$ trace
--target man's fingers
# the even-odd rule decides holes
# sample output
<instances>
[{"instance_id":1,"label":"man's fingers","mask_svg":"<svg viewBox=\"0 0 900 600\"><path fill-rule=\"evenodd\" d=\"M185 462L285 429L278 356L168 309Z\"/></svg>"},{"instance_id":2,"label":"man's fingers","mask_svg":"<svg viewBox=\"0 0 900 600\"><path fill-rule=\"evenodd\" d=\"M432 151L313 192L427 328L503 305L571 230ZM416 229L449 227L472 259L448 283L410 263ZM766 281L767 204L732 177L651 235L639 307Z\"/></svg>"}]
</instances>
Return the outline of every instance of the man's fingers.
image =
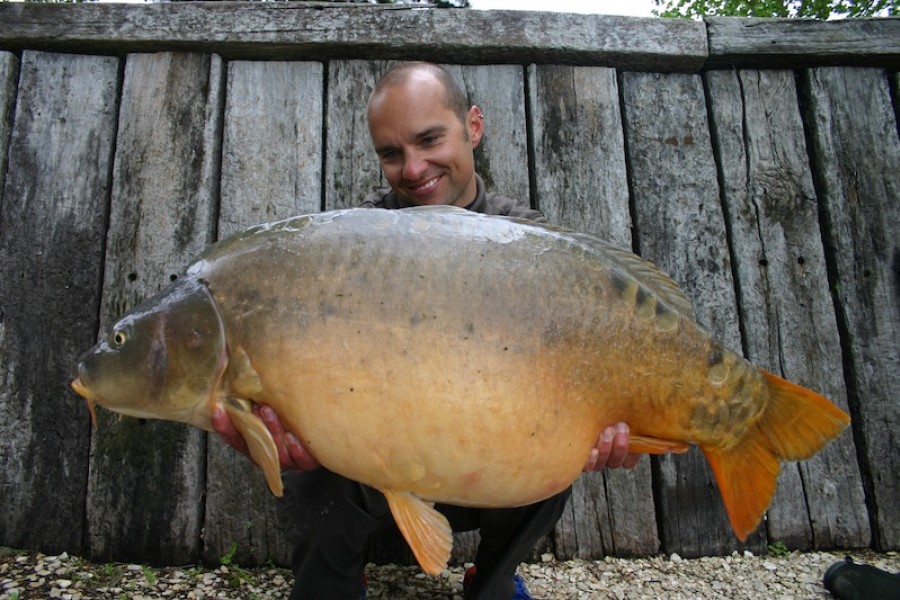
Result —
<instances>
[{"instance_id":1,"label":"man's fingers","mask_svg":"<svg viewBox=\"0 0 900 600\"><path fill-rule=\"evenodd\" d=\"M321 466L319 462L309 454L305 448L291 432L285 433L285 440L292 462L294 469L307 470L311 470Z\"/></svg>"},{"instance_id":2,"label":"man's fingers","mask_svg":"<svg viewBox=\"0 0 900 600\"><path fill-rule=\"evenodd\" d=\"M606 427L601 433L594 448L592 448L586 460L583 470L587 472L600 470L604 468L631 468L639 461L640 455L628 453L630 430L626 423L619 423L614 426Z\"/></svg>"},{"instance_id":3,"label":"man's fingers","mask_svg":"<svg viewBox=\"0 0 900 600\"><path fill-rule=\"evenodd\" d=\"M629 428L627 424L623 423L619 423L615 426L610 451L605 465L610 468L619 468L623 466L628 453L628 448Z\"/></svg>"}]
</instances>

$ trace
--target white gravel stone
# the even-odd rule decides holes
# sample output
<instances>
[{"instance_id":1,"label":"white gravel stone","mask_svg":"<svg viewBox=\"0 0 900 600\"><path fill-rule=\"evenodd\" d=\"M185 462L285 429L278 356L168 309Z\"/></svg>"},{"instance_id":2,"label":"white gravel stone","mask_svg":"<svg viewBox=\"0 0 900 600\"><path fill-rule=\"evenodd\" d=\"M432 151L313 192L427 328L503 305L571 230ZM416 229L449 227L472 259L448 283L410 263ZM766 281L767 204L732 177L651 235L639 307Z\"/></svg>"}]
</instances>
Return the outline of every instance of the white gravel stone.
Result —
<instances>
[{"instance_id":1,"label":"white gravel stone","mask_svg":"<svg viewBox=\"0 0 900 600\"><path fill-rule=\"evenodd\" d=\"M807 600L830 600L821 582L826 569L849 554L856 562L866 563L891 572L900 572L900 554L853 551L849 552L793 552L783 556L755 556L748 552L729 556L686 559L676 555L626 559L608 557L598 560L556 561L551 554L541 555L541 563L521 565L519 570L534 598L546 600L651 600L692 600L697 598ZM0 600L50 598L65 600L157 600L163 598L195 600L280 600L288 598L293 575L288 570L271 568L243 569L235 565L205 569L185 566L157 569L141 565L113 563L95 565L68 555L52 557L0 548ZM417 566L367 565L369 600L462 600L462 575L469 565L452 567L436 577L425 576Z\"/></svg>"}]
</instances>

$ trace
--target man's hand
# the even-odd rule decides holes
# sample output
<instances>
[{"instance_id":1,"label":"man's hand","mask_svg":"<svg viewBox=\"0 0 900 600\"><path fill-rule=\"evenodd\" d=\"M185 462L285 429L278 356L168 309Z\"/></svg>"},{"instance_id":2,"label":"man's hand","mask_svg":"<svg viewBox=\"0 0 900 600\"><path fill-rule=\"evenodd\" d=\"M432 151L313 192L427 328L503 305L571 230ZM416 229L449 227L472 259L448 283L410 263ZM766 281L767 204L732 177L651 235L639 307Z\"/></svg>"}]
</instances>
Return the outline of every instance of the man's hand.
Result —
<instances>
[{"instance_id":1,"label":"man's hand","mask_svg":"<svg viewBox=\"0 0 900 600\"><path fill-rule=\"evenodd\" d=\"M297 438L291 432L285 432L277 414L271 407L264 405L254 405L253 410L254 414L261 419L271 433L276 445L282 470L311 470L319 467L320 463L310 455ZM217 404L212 416L211 422L214 429L220 436L223 442L232 447L252 460L245 440L235 427L227 413L221 405Z\"/></svg>"},{"instance_id":2,"label":"man's hand","mask_svg":"<svg viewBox=\"0 0 900 600\"><path fill-rule=\"evenodd\" d=\"M615 427L611 426L604 429L590 453L583 468L584 473L601 470L605 468L633 468L639 460L640 454L628 453L629 443L629 429L626 423L618 423Z\"/></svg>"}]
</instances>

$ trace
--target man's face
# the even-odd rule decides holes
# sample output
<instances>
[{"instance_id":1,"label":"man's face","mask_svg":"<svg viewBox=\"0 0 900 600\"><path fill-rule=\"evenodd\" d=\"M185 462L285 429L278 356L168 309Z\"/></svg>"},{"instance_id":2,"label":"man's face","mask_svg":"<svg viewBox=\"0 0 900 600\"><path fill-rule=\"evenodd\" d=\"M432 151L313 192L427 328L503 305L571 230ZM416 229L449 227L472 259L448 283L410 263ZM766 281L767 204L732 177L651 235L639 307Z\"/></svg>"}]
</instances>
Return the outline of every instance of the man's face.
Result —
<instances>
[{"instance_id":1,"label":"man's face","mask_svg":"<svg viewBox=\"0 0 900 600\"><path fill-rule=\"evenodd\" d=\"M442 85L430 75L415 73L404 83L388 87L369 101L368 118L371 137L385 177L397 195L416 205L452 205L464 207L474 201L477 190L474 172L474 149L481 140L483 125L479 109L472 107L466 117L465 124L443 101L444 95Z\"/></svg>"}]
</instances>

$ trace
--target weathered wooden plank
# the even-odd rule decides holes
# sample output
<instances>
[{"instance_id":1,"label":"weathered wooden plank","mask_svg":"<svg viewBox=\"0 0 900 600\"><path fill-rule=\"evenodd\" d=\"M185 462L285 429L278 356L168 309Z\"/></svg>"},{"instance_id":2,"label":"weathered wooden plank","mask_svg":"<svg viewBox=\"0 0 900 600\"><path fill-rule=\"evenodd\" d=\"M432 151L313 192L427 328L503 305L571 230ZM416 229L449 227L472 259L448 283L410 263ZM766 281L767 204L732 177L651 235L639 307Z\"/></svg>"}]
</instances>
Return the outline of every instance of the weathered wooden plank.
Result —
<instances>
[{"instance_id":1,"label":"weathered wooden plank","mask_svg":"<svg viewBox=\"0 0 900 600\"><path fill-rule=\"evenodd\" d=\"M822 68L804 73L805 99L809 106L807 118L815 166L814 175L824 217L823 223L832 292L836 302L855 438L858 445L868 504L872 513L875 547L886 550L900 548L900 440L896 433L900 428L897 392L900 387L900 284L900 202L900 143L886 75L881 69Z\"/></svg>"},{"instance_id":2,"label":"weathered wooden plank","mask_svg":"<svg viewBox=\"0 0 900 600\"><path fill-rule=\"evenodd\" d=\"M532 66L529 70L536 203L553 222L612 241L626 248L631 248L631 222L625 161L624 138L616 73L611 69L590 67ZM649 459L632 470L582 475L574 486L572 499L555 531L555 549L558 558L595 557L604 555L654 554L659 548Z\"/></svg>"},{"instance_id":3,"label":"weathered wooden plank","mask_svg":"<svg viewBox=\"0 0 900 600\"><path fill-rule=\"evenodd\" d=\"M96 340L104 239L115 128L118 60L113 58L25 52L22 57L18 96L9 144L10 166L0 205L0 346L0 507L0 545L54 551L82 551L90 427L86 409L68 387L77 356ZM5 60L7 69L15 64Z\"/></svg>"},{"instance_id":4,"label":"weathered wooden plank","mask_svg":"<svg viewBox=\"0 0 900 600\"><path fill-rule=\"evenodd\" d=\"M642 256L654 262L677 281L692 300L700 323L727 347L741 351L735 295L716 171L707 119L703 86L700 76L624 73L623 85L626 145L631 170L629 174L633 196L637 248ZM732 533L713 478L701 453L694 449L685 455L664 457L656 460L654 474L662 540L666 552L676 552L683 556L724 554L742 546ZM757 532L750 537L749 545L755 552L765 549L764 537Z\"/></svg>"},{"instance_id":5,"label":"weathered wooden plank","mask_svg":"<svg viewBox=\"0 0 900 600\"><path fill-rule=\"evenodd\" d=\"M710 94L715 139L739 293L739 303L747 356L756 364L826 395L846 410L847 403L838 330L830 295L817 207L793 71L729 71L708 72L706 79ZM767 516L768 536L794 549L863 547L869 543L870 531L852 432L848 432L811 460L783 467L776 496Z\"/></svg>"},{"instance_id":6,"label":"weathered wooden plank","mask_svg":"<svg viewBox=\"0 0 900 600\"><path fill-rule=\"evenodd\" d=\"M535 193L538 206L552 222L603 238L627 248L632 247L631 222L625 161L624 137L615 70L603 68L555 66L530 66L529 83L532 112Z\"/></svg>"},{"instance_id":7,"label":"weathered wooden plank","mask_svg":"<svg viewBox=\"0 0 900 600\"><path fill-rule=\"evenodd\" d=\"M0 52L0 188L1 190L6 177L7 157L10 129L12 120L11 116L15 102L17 81L19 69L19 62L16 56L8 52Z\"/></svg>"},{"instance_id":8,"label":"weathered wooden plank","mask_svg":"<svg viewBox=\"0 0 900 600\"><path fill-rule=\"evenodd\" d=\"M707 17L705 21L708 30L709 56L707 67L740 66L790 68L814 65L849 65L897 67L900 63L900 18L857 18L825 21L809 19L774 19Z\"/></svg>"},{"instance_id":9,"label":"weathered wooden plank","mask_svg":"<svg viewBox=\"0 0 900 600\"><path fill-rule=\"evenodd\" d=\"M900 73L894 73L891 79L893 87L893 94L892 98L896 99L900 98ZM900 129L900 102L895 100L893 107L895 114L895 118L898 123L898 129Z\"/></svg>"},{"instance_id":10,"label":"weathered wooden plank","mask_svg":"<svg viewBox=\"0 0 900 600\"><path fill-rule=\"evenodd\" d=\"M0 7L0 49L51 48L67 51L109 53L184 50L219 53L228 58L255 58L300 60L353 59L379 60L416 58L441 62L451 55L456 63L501 63L554 62L603 65L637 70L698 71L708 56L704 23L677 19L644 19L628 17L516 11L442 10L394 6L293 3L193 2L146 5L123 5L47 6L3 3Z\"/></svg>"},{"instance_id":11,"label":"weathered wooden plank","mask_svg":"<svg viewBox=\"0 0 900 600\"><path fill-rule=\"evenodd\" d=\"M139 301L169 283L202 248L212 241L219 165L223 68L220 58L211 55L165 54L127 56L119 121L101 319L106 325ZM90 556L100 560L139 560L143 562L177 564L195 561L199 555L202 521L205 466L205 435L182 424L119 419L101 410L99 429L93 440L88 503L88 539Z\"/></svg>"},{"instance_id":12,"label":"weathered wooden plank","mask_svg":"<svg viewBox=\"0 0 900 600\"><path fill-rule=\"evenodd\" d=\"M229 63L224 135L219 236L223 237L249 225L322 210L322 184L324 69L323 63L281 62L237 62Z\"/></svg>"},{"instance_id":13,"label":"weathered wooden plank","mask_svg":"<svg viewBox=\"0 0 900 600\"><path fill-rule=\"evenodd\" d=\"M237 61L228 64L224 122L218 234L222 238L246 226L321 210L321 164L323 152L323 127L324 67L321 63ZM213 434L208 446L203 557L207 562L214 563L236 543L237 549L231 558L239 565L260 565L272 560L280 564L290 564L291 549L278 524L274 498L270 494L260 471L247 459L221 443Z\"/></svg>"},{"instance_id":14,"label":"weathered wooden plank","mask_svg":"<svg viewBox=\"0 0 900 600\"><path fill-rule=\"evenodd\" d=\"M381 175L377 157L372 146L366 118L366 105L370 94L378 79L390 67L390 63L375 61L351 61L330 61L328 68L325 173L325 210L357 206L371 192L387 185Z\"/></svg>"}]
</instances>

